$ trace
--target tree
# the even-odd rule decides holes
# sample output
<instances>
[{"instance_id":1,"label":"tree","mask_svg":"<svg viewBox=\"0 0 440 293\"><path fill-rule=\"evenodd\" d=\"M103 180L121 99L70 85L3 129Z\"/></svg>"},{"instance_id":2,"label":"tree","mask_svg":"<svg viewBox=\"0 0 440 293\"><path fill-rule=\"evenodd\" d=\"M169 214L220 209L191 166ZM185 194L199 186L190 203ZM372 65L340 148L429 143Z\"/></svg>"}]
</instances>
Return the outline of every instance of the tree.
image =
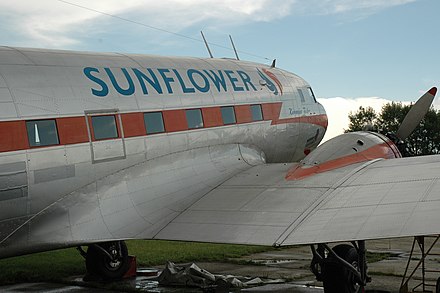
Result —
<instances>
[{"instance_id":1,"label":"tree","mask_svg":"<svg viewBox=\"0 0 440 293\"><path fill-rule=\"evenodd\" d=\"M350 112L348 117L350 122L349 127L346 131L345 129L344 132L350 132L359 131L363 130L366 125L374 125L374 124L377 119L377 115L373 108L369 106L369 107L365 108L361 106L360 106L357 112L355 113Z\"/></svg>"},{"instance_id":2,"label":"tree","mask_svg":"<svg viewBox=\"0 0 440 293\"><path fill-rule=\"evenodd\" d=\"M376 113L371 107L364 108L360 107L356 113L349 112L349 128L344 132L350 132L363 130L365 125L372 125L376 131L385 135L390 132L396 133L405 117L412 105L404 105L401 103L391 102L393 103L388 103L383 106L380 113ZM411 155L427 155L440 153L440 112L431 107L430 109L420 124L409 137L405 141L409 150L410 150Z\"/></svg>"}]
</instances>

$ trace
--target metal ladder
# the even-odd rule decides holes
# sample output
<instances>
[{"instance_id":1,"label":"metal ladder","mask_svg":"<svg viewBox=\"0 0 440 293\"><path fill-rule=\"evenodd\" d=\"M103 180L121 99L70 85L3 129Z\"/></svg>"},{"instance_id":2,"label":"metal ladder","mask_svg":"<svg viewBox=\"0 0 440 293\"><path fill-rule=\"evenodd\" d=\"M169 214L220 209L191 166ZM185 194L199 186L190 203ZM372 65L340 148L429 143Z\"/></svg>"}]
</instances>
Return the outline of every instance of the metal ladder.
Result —
<instances>
[{"instance_id":1,"label":"metal ladder","mask_svg":"<svg viewBox=\"0 0 440 293\"><path fill-rule=\"evenodd\" d=\"M440 278L440 269L430 269L426 268L425 260L427 256L440 256L440 253L431 253L431 251L440 238L440 235L436 235L434 236L418 236L414 237L411 251L403 277L399 292L399 293L420 292L436 292L436 288L437 284L427 282L426 273L436 273ZM411 291L408 291L408 283L414 276L418 270L421 274L421 282L416 285ZM408 274L410 264L413 260L413 256L420 256L420 259L415 267L409 275ZM426 238L430 238L434 240L426 251ZM420 252L415 252L416 242Z\"/></svg>"}]
</instances>

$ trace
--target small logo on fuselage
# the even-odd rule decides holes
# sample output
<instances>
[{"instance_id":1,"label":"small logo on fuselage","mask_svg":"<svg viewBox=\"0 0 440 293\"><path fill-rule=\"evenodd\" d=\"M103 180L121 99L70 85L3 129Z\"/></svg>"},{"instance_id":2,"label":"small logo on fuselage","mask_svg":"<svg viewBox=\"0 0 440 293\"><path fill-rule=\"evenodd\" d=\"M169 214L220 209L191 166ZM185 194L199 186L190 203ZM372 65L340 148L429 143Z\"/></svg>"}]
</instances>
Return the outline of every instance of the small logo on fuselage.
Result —
<instances>
[{"instance_id":1,"label":"small logo on fuselage","mask_svg":"<svg viewBox=\"0 0 440 293\"><path fill-rule=\"evenodd\" d=\"M262 67L261 71L257 68L258 73L262 79L266 82L266 85L270 91L271 91L276 95L280 94L281 96L283 93L283 87L281 83L277 77L275 76L276 75L267 69L263 68Z\"/></svg>"}]
</instances>

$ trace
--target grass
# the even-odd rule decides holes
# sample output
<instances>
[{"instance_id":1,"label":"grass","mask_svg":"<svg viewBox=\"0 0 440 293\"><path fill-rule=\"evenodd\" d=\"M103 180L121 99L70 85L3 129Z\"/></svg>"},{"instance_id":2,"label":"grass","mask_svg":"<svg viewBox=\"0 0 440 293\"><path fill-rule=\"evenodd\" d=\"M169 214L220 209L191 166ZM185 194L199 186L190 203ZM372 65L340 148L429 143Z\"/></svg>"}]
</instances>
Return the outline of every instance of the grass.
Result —
<instances>
[{"instance_id":1,"label":"grass","mask_svg":"<svg viewBox=\"0 0 440 293\"><path fill-rule=\"evenodd\" d=\"M175 262L208 261L225 261L229 258L234 258L255 253L267 251L273 249L273 247L224 244L198 243L194 242L164 241L154 241L132 240L127 243L130 253L131 253L137 256L138 263L143 266L150 265L164 264L168 260Z\"/></svg>"},{"instance_id":2,"label":"grass","mask_svg":"<svg viewBox=\"0 0 440 293\"><path fill-rule=\"evenodd\" d=\"M367 261L368 263L372 263L376 262L389 258L391 255L391 253L379 253L367 251L366 254Z\"/></svg>"},{"instance_id":3,"label":"grass","mask_svg":"<svg viewBox=\"0 0 440 293\"><path fill-rule=\"evenodd\" d=\"M238 257L254 253L266 251L273 249L272 247L260 246L234 245L201 243L169 241L147 240L129 240L127 244L130 254L137 256L138 265L142 266L163 265L169 260L178 263L182 262L205 261L226 261L230 258ZM22 256L0 260L0 284L8 284L28 282L59 282L70 276L77 275L83 275L86 271L84 260L74 248L65 249Z\"/></svg>"},{"instance_id":4,"label":"grass","mask_svg":"<svg viewBox=\"0 0 440 293\"><path fill-rule=\"evenodd\" d=\"M61 250L39 253L0 260L0 284L5 284L40 281L58 281L65 277L85 273L85 264L83 259L75 249L71 248Z\"/></svg>"}]
</instances>

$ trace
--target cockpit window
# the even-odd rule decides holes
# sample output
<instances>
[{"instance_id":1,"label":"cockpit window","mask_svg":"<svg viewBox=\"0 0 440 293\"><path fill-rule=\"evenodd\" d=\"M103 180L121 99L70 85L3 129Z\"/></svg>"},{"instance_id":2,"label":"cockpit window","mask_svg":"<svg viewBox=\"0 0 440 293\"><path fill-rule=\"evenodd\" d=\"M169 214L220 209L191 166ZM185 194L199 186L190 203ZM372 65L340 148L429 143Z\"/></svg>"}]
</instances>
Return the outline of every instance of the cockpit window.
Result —
<instances>
[{"instance_id":1,"label":"cockpit window","mask_svg":"<svg viewBox=\"0 0 440 293\"><path fill-rule=\"evenodd\" d=\"M305 98L303 93L301 89L296 90L298 91L300 98L302 103L305 103Z\"/></svg>"},{"instance_id":2,"label":"cockpit window","mask_svg":"<svg viewBox=\"0 0 440 293\"><path fill-rule=\"evenodd\" d=\"M312 88L310 87L308 87L308 91L310 96L313 100L316 104L317 102L317 101L313 92Z\"/></svg>"}]
</instances>

